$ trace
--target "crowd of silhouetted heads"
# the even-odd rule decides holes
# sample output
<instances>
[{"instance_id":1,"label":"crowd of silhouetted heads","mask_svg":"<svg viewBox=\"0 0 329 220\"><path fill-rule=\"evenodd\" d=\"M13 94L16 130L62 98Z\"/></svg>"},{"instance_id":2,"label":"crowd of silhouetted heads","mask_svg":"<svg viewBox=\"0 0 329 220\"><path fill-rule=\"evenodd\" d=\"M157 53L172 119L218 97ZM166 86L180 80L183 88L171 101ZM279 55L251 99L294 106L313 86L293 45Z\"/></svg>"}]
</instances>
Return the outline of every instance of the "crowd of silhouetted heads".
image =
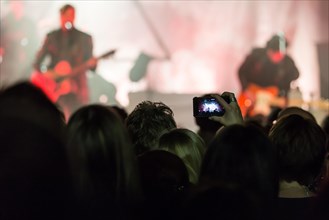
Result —
<instances>
[{"instance_id":1,"label":"crowd of silhouetted heads","mask_svg":"<svg viewBox=\"0 0 329 220\"><path fill-rule=\"evenodd\" d=\"M243 119L236 102L226 103L225 116L206 118L196 118L197 131L177 126L173 110L160 100L155 102L148 100L142 101L131 112L127 112L124 107L101 104L92 104L81 107L66 120L60 106L51 102L43 92L28 82L21 82L0 90L0 219L125 219L130 220L171 219L175 220L212 219L251 219L255 220L268 219L328 219L329 198L328 115L320 124L309 111L296 107L290 107L274 111L263 124L258 122L257 118ZM224 100L215 96L219 102Z\"/></svg>"}]
</instances>

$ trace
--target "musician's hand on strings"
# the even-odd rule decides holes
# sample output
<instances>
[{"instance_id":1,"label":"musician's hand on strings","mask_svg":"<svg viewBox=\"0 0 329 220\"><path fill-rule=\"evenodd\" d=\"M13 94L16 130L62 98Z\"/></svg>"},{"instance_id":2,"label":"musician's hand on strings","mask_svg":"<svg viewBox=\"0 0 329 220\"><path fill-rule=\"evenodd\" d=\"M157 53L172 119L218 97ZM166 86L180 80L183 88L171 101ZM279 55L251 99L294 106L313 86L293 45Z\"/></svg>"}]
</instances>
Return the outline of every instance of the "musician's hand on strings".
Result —
<instances>
[{"instance_id":1,"label":"musician's hand on strings","mask_svg":"<svg viewBox=\"0 0 329 220\"><path fill-rule=\"evenodd\" d=\"M89 68L93 68L97 66L97 62L98 62L97 58L93 57L87 61L87 65Z\"/></svg>"},{"instance_id":2,"label":"musician's hand on strings","mask_svg":"<svg viewBox=\"0 0 329 220\"><path fill-rule=\"evenodd\" d=\"M228 92L225 92L221 95L216 94L210 96L214 97L224 108L225 112L223 116L212 116L208 118L211 120L217 121L219 122L225 126L227 126L235 124L243 124L243 119L240 108L235 97L233 93ZM226 97L229 101L229 103L226 102L223 97Z\"/></svg>"}]
</instances>

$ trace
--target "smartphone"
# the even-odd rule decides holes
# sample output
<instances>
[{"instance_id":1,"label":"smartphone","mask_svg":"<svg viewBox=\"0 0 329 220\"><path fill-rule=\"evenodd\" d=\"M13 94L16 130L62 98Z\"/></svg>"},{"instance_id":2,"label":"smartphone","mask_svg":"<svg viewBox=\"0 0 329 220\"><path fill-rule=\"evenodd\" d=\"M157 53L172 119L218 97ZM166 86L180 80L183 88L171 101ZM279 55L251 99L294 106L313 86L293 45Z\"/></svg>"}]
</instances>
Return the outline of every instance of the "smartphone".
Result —
<instances>
[{"instance_id":1,"label":"smartphone","mask_svg":"<svg viewBox=\"0 0 329 220\"><path fill-rule=\"evenodd\" d=\"M193 100L193 116L196 117L202 117L219 116L223 116L225 112L225 110L224 108L215 98L211 97L194 97Z\"/></svg>"}]
</instances>

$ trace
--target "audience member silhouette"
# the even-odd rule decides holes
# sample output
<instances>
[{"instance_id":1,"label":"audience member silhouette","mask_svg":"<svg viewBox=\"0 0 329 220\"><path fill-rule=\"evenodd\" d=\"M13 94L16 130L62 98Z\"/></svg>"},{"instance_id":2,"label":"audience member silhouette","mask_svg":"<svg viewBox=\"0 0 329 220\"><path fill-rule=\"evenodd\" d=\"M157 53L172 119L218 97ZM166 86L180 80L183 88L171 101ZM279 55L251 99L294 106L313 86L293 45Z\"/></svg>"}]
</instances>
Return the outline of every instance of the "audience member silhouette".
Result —
<instances>
[{"instance_id":1,"label":"audience member silhouette","mask_svg":"<svg viewBox=\"0 0 329 220\"><path fill-rule=\"evenodd\" d=\"M278 113L278 115L277 119L279 119L286 116L291 115L299 115L304 118L307 119L309 119L317 123L315 116L311 113L310 112L303 109L299 107L295 106L291 106L283 109Z\"/></svg>"},{"instance_id":2,"label":"audience member silhouette","mask_svg":"<svg viewBox=\"0 0 329 220\"><path fill-rule=\"evenodd\" d=\"M329 115L327 115L322 119L321 126L322 128L326 134L329 139Z\"/></svg>"},{"instance_id":3,"label":"audience member silhouette","mask_svg":"<svg viewBox=\"0 0 329 220\"><path fill-rule=\"evenodd\" d=\"M325 117L324 117L323 121L322 119L321 127L326 135L327 136L325 148L326 150L325 156L324 163L321 170L320 174L318 176L314 181L313 185L311 185L313 191L317 193L320 189L321 191L322 185L327 181L325 180L329 178L329 115Z\"/></svg>"},{"instance_id":4,"label":"audience member silhouette","mask_svg":"<svg viewBox=\"0 0 329 220\"><path fill-rule=\"evenodd\" d=\"M273 211L273 207L278 191L278 178L276 166L275 150L272 144L266 135L259 129L251 125L244 125L236 124L222 128L208 147L202 164L200 176L200 184L211 184L218 183L230 186L236 186L251 193L254 198L254 204L257 208L256 212L258 217L270 219Z\"/></svg>"},{"instance_id":5,"label":"audience member silhouette","mask_svg":"<svg viewBox=\"0 0 329 220\"><path fill-rule=\"evenodd\" d=\"M184 204L181 215L181 220L201 220L199 219L208 220L216 219L227 220L253 220L268 219L266 218L260 218L257 213L257 208L252 194L246 190L236 185L236 186L220 184L215 184L207 186L208 187L203 186L199 188L192 193Z\"/></svg>"},{"instance_id":6,"label":"audience member silhouette","mask_svg":"<svg viewBox=\"0 0 329 220\"><path fill-rule=\"evenodd\" d=\"M65 219L72 218L74 208L71 179L69 172L69 166L65 149L65 127L63 115L51 101L43 94L41 90L28 83L25 82L13 85L5 89L0 92L0 137L1 141L0 148L0 213L1 219Z\"/></svg>"},{"instance_id":7,"label":"audience member silhouette","mask_svg":"<svg viewBox=\"0 0 329 220\"><path fill-rule=\"evenodd\" d=\"M321 124L322 129L323 129L327 136L326 146L326 150L325 163L322 171L322 175L321 176L322 180L325 179L329 179L329 115L327 115L323 120Z\"/></svg>"},{"instance_id":8,"label":"audience member silhouette","mask_svg":"<svg viewBox=\"0 0 329 220\"><path fill-rule=\"evenodd\" d=\"M13 85L9 87L4 87L0 92L0 115L5 118L15 118L30 122L31 123L46 130L50 134L54 135L58 138L63 140L66 132L64 131L66 126L63 112L57 106L53 104L43 92L32 84L28 82L23 81Z\"/></svg>"},{"instance_id":9,"label":"audience member silhouette","mask_svg":"<svg viewBox=\"0 0 329 220\"><path fill-rule=\"evenodd\" d=\"M306 219L311 220L325 220L329 219L329 211L328 213L329 207L329 178L327 177L325 181L322 184L318 192L317 191L317 195L315 198L312 202L311 206L311 210L309 214Z\"/></svg>"},{"instance_id":10,"label":"audience member silhouette","mask_svg":"<svg viewBox=\"0 0 329 220\"><path fill-rule=\"evenodd\" d=\"M205 142L205 146L207 147L215 135L218 129L219 129L223 126L219 122L213 121L205 117L196 117L195 120L195 122L198 127L197 133Z\"/></svg>"},{"instance_id":11,"label":"audience member silhouette","mask_svg":"<svg viewBox=\"0 0 329 220\"><path fill-rule=\"evenodd\" d=\"M135 153L138 155L145 152L149 150L158 148L158 140L161 135L166 132L172 129L177 127L174 117L172 109L165 104L160 102L143 101L137 105L133 111L129 114L126 120L126 125L134 146Z\"/></svg>"},{"instance_id":12,"label":"audience member silhouette","mask_svg":"<svg viewBox=\"0 0 329 220\"><path fill-rule=\"evenodd\" d=\"M76 184L76 190L81 208L81 217L87 219L131 219L132 215L137 215L138 205L141 201L141 193L137 163L126 128L120 117L115 110L110 107L97 104L93 104L81 108L74 113L70 118L68 122L68 149L72 173Z\"/></svg>"},{"instance_id":13,"label":"audience member silhouette","mask_svg":"<svg viewBox=\"0 0 329 220\"><path fill-rule=\"evenodd\" d=\"M285 116L281 116L271 129L269 136L277 150L278 165L280 182L279 192L278 207L277 215L278 219L302 219L309 210L311 201L314 194L309 188L309 185L313 184L315 179L319 174L324 162L325 154L325 147L326 137L320 126L308 114L304 115L288 114Z\"/></svg>"},{"instance_id":14,"label":"audience member silhouette","mask_svg":"<svg viewBox=\"0 0 329 220\"><path fill-rule=\"evenodd\" d=\"M124 124L127 117L128 117L128 113L124 107L121 107L117 105L111 105L110 107L117 112L121 119L122 119L122 120Z\"/></svg>"},{"instance_id":15,"label":"audience member silhouette","mask_svg":"<svg viewBox=\"0 0 329 220\"><path fill-rule=\"evenodd\" d=\"M266 129L265 120L266 122L266 117L261 115L256 115L252 117L245 117L244 120L244 124L246 125L250 125L255 127L259 129L266 134L268 133Z\"/></svg>"},{"instance_id":16,"label":"audience member silhouette","mask_svg":"<svg viewBox=\"0 0 329 220\"><path fill-rule=\"evenodd\" d=\"M277 107L276 108L272 108L271 112L270 113L266 118L264 128L266 133L268 134L271 128L276 121L280 112L284 109Z\"/></svg>"},{"instance_id":17,"label":"audience member silhouette","mask_svg":"<svg viewBox=\"0 0 329 220\"><path fill-rule=\"evenodd\" d=\"M189 181L195 185L198 181L201 165L205 151L205 144L202 138L198 135L192 131L187 129L182 128L178 128L170 131L162 135L159 140L159 148L170 152L176 155L182 159L188 171L189 175Z\"/></svg>"},{"instance_id":18,"label":"audience member silhouette","mask_svg":"<svg viewBox=\"0 0 329 220\"><path fill-rule=\"evenodd\" d=\"M328 180L327 169L320 171L326 165L325 160L328 156L328 139L325 133L325 119L321 127L317 124L314 115L298 107L289 107L279 112L273 120L269 135L250 121L244 123L241 112L233 93L225 92L221 95L211 94L226 110L223 116L212 116L209 120L222 124L206 147L205 142L197 133L185 128L177 128L172 110L162 102L143 101L129 115L121 107L96 104L81 107L71 116L66 126L63 112L38 88L27 82L22 82L0 90L0 168L0 219L104 219L143 220L156 219L185 220L218 218L231 220L240 219L326 219L328 207ZM309 188L316 183L316 192ZM320 175L322 181L316 182Z\"/></svg>"},{"instance_id":19,"label":"audience member silhouette","mask_svg":"<svg viewBox=\"0 0 329 220\"><path fill-rule=\"evenodd\" d=\"M164 220L171 219L171 220L178 219L182 203L186 197L189 189L189 185L188 172L182 160L174 154L163 150L152 150L138 156L141 178L142 187L146 198L146 218L151 220L152 219Z\"/></svg>"},{"instance_id":20,"label":"audience member silhouette","mask_svg":"<svg viewBox=\"0 0 329 220\"><path fill-rule=\"evenodd\" d=\"M298 115L306 119L309 119L316 123L317 123L317 121L314 115L310 112L299 107L295 106L291 106L281 110L278 114L278 116L277 120L280 118L291 115ZM323 165L322 169L320 173L317 178L316 177L312 185L309 186L311 191L317 192L316 191L319 186L324 179L325 176L327 176L327 167L329 163L325 163L328 162L328 158ZM326 145L328 145L329 143L327 138L327 142ZM328 148L327 151L328 152L329 152Z\"/></svg>"}]
</instances>

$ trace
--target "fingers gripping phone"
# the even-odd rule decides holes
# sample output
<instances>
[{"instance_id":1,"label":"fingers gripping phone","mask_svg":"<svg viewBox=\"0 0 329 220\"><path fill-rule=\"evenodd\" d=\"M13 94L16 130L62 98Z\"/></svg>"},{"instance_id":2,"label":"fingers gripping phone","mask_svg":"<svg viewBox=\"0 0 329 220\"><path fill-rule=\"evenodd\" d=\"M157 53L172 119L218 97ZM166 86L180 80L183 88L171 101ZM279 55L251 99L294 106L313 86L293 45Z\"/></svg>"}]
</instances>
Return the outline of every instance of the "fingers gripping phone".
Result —
<instances>
[{"instance_id":1,"label":"fingers gripping phone","mask_svg":"<svg viewBox=\"0 0 329 220\"><path fill-rule=\"evenodd\" d=\"M205 96L203 97L194 97L193 100L193 116L196 117L202 117L219 116L223 116L225 112L225 110L223 106L214 98L210 96ZM222 97L224 98L226 102L228 101L226 97Z\"/></svg>"}]
</instances>

